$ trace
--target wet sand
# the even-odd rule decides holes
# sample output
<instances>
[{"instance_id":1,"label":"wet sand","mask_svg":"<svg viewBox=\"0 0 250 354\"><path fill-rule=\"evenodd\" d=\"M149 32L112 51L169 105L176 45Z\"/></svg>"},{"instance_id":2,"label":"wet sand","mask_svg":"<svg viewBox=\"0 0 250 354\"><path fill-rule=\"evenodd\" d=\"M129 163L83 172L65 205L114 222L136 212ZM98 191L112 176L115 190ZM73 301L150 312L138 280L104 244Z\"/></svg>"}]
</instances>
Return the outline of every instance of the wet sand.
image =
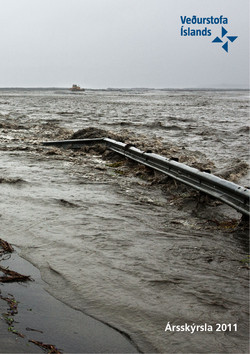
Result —
<instances>
[{"instance_id":1,"label":"wet sand","mask_svg":"<svg viewBox=\"0 0 250 354\"><path fill-rule=\"evenodd\" d=\"M57 300L44 290L44 283L41 279L39 270L22 258L15 251L8 260L2 260L1 265L26 275L31 275L33 282L17 283L0 283L0 294L4 297L10 297L12 294L18 303L18 312L14 317L13 327L15 331L24 335L23 339L16 334L8 331L9 326L6 322L2 314L6 312L8 305L5 300L0 299L0 353L28 353L45 352L40 348L28 340L33 340L52 345L64 353L137 353L138 351L129 338L109 326L86 315L79 311L74 310L74 304L70 307Z\"/></svg>"}]
</instances>

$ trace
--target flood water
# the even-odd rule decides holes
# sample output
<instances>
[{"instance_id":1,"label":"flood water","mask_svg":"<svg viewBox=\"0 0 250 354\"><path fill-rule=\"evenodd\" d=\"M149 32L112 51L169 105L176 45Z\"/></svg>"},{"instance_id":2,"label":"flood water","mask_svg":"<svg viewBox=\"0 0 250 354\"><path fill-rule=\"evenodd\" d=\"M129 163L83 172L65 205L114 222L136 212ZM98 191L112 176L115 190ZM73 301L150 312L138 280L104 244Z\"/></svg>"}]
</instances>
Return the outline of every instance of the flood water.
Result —
<instances>
[{"instance_id":1,"label":"flood water","mask_svg":"<svg viewBox=\"0 0 250 354\"><path fill-rule=\"evenodd\" d=\"M213 201L199 205L190 190L170 184L163 184L153 178L145 178L138 167L126 165L121 160L115 163L93 149L77 151L42 146L42 141L67 139L80 129L91 127L104 129L141 148L149 148L170 157L178 157L180 161L196 167L210 168L213 173L245 186L249 186L248 166L249 122L249 93L245 91L150 91L143 90L89 91L73 95L65 90L1 90L0 91L0 207L1 237L20 248L22 256L38 267L50 293L70 306L95 317L128 334L142 352L175 353L248 353L249 312L248 299L248 232L238 225L241 215L229 207ZM196 331L192 333L165 327L169 325L210 325L213 330ZM226 324L226 331L217 330L220 324Z\"/></svg>"}]
</instances>

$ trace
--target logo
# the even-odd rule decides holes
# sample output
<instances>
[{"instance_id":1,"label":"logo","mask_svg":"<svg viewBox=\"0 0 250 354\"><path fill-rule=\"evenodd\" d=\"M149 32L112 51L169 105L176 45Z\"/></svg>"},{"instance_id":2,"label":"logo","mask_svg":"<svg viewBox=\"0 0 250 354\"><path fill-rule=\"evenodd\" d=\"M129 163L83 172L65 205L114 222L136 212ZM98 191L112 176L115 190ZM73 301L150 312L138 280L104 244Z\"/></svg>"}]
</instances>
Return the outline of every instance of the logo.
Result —
<instances>
[{"instance_id":1,"label":"logo","mask_svg":"<svg viewBox=\"0 0 250 354\"><path fill-rule=\"evenodd\" d=\"M211 37L214 29L216 27L219 25L221 26L221 38L217 36L213 39L211 43L218 43L222 44L222 49L228 53L229 49L229 43L233 43L239 36L232 35L226 36L228 32L226 28L221 25L228 25L228 18L221 15L220 16L198 17L194 14L192 17L184 16L180 16L181 23L180 34L183 37Z\"/></svg>"},{"instance_id":2,"label":"logo","mask_svg":"<svg viewBox=\"0 0 250 354\"><path fill-rule=\"evenodd\" d=\"M223 41L223 40L217 36L212 42L213 43L223 43L222 47L227 53L228 51L228 46L229 40L232 44L238 37L239 36L226 36L227 39L224 44ZM221 37L223 38L228 32L222 25L221 32Z\"/></svg>"}]
</instances>

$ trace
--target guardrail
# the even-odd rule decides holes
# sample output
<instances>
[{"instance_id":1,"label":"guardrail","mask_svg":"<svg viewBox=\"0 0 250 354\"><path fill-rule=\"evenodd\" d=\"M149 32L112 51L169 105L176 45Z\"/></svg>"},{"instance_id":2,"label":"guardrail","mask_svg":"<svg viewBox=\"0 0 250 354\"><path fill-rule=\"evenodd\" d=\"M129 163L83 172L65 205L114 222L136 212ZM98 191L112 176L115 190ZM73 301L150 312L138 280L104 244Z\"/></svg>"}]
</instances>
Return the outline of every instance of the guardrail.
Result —
<instances>
[{"instance_id":1,"label":"guardrail","mask_svg":"<svg viewBox=\"0 0 250 354\"><path fill-rule=\"evenodd\" d=\"M84 144L90 144L105 143L107 147L111 150L163 173L197 190L205 193L229 205L246 216L250 216L249 206L250 194L250 190L229 181L227 181L211 174L207 173L170 159L153 153L144 152L129 144L125 144L108 138L97 138L95 139L80 139L43 142L43 145L64 146L70 146L79 147Z\"/></svg>"}]
</instances>

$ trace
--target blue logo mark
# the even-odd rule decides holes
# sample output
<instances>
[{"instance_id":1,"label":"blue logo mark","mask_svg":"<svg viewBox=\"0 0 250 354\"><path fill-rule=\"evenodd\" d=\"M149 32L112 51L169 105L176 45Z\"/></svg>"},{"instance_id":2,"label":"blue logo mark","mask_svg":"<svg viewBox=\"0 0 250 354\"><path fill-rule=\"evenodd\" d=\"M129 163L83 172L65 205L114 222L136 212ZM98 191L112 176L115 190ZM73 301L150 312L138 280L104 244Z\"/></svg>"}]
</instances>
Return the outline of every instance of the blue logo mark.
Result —
<instances>
[{"instance_id":1,"label":"blue logo mark","mask_svg":"<svg viewBox=\"0 0 250 354\"><path fill-rule=\"evenodd\" d=\"M238 37L239 36L227 36L225 37L229 40L225 40L227 41L222 45L222 47L227 53L228 51L228 43L229 43L228 41L232 42L231 43L235 41ZM213 43L223 43L223 40L217 36L212 42ZM222 25L222 28L221 33L222 33L221 37L223 38L228 32Z\"/></svg>"}]
</instances>

